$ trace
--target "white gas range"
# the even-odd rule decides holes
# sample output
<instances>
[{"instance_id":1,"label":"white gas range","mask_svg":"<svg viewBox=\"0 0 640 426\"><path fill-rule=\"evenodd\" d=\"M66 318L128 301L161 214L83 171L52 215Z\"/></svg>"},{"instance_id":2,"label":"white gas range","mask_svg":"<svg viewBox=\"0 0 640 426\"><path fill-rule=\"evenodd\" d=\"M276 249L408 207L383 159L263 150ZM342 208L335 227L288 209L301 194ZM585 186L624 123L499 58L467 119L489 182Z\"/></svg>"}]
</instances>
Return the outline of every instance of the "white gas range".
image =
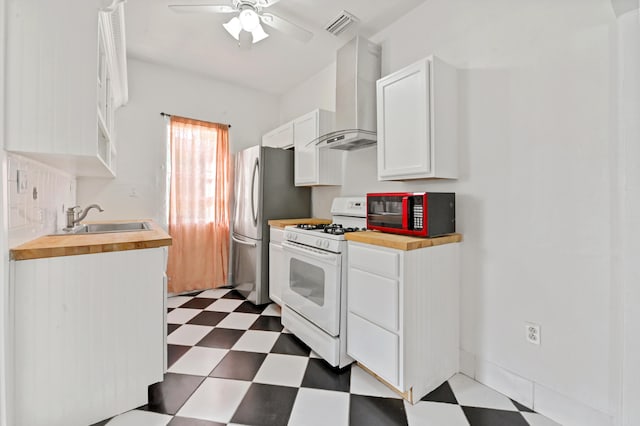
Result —
<instances>
[{"instance_id":1,"label":"white gas range","mask_svg":"<svg viewBox=\"0 0 640 426\"><path fill-rule=\"evenodd\" d=\"M362 231L366 225L366 201L364 197L341 197L333 200L331 211L333 223L329 225L302 225L285 227L285 241L282 243L286 261L286 285L283 294L282 324L333 366L342 368L354 361L346 353L346 266L347 244L344 233Z\"/></svg>"}]
</instances>

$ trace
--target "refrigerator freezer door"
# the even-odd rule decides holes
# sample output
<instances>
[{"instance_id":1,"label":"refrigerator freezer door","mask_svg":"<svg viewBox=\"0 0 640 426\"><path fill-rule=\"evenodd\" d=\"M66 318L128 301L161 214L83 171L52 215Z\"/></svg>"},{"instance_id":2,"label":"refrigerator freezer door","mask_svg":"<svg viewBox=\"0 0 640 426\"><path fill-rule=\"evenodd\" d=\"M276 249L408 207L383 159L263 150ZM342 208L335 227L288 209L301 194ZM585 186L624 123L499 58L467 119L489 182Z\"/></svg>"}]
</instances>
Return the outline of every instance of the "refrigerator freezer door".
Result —
<instances>
[{"instance_id":1,"label":"refrigerator freezer door","mask_svg":"<svg viewBox=\"0 0 640 426\"><path fill-rule=\"evenodd\" d=\"M235 198L235 203L232 232L253 239L262 239L261 187L261 146L255 146L237 153L236 158L234 188Z\"/></svg>"},{"instance_id":2,"label":"refrigerator freezer door","mask_svg":"<svg viewBox=\"0 0 640 426\"><path fill-rule=\"evenodd\" d=\"M234 233L232 237L231 274L232 284L247 300L255 304L262 304L270 302L268 295L268 285L265 279L263 271L266 266L264 264L263 241L248 239Z\"/></svg>"}]
</instances>

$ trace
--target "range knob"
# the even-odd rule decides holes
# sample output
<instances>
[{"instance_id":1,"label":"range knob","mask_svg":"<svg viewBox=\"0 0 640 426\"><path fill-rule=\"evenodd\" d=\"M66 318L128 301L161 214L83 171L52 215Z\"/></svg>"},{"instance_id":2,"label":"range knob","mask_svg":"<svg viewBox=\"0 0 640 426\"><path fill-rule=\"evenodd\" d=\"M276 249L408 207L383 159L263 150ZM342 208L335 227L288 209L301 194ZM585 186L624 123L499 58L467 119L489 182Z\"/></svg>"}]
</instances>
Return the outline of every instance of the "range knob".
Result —
<instances>
[{"instance_id":1,"label":"range knob","mask_svg":"<svg viewBox=\"0 0 640 426\"><path fill-rule=\"evenodd\" d=\"M318 247L322 247L322 243L323 243L321 239L317 239L316 242L316 246Z\"/></svg>"},{"instance_id":2,"label":"range knob","mask_svg":"<svg viewBox=\"0 0 640 426\"><path fill-rule=\"evenodd\" d=\"M328 241L324 241L324 246L325 248L329 248L330 242Z\"/></svg>"}]
</instances>

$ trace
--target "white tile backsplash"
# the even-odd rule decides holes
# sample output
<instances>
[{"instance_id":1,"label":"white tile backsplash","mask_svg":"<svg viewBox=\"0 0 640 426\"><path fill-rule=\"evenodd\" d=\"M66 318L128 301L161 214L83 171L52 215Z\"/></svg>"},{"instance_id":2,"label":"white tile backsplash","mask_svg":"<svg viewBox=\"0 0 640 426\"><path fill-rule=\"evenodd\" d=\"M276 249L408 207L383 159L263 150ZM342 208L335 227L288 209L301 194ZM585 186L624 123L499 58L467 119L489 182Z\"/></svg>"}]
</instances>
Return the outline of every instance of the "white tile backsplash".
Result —
<instances>
[{"instance_id":1,"label":"white tile backsplash","mask_svg":"<svg viewBox=\"0 0 640 426\"><path fill-rule=\"evenodd\" d=\"M75 205L76 197L76 178L67 173L25 157L8 153L7 182L8 180L9 244L12 247L55 231L65 226L65 219L64 210L68 207ZM19 190L18 173L19 169L26 182L22 190Z\"/></svg>"}]
</instances>

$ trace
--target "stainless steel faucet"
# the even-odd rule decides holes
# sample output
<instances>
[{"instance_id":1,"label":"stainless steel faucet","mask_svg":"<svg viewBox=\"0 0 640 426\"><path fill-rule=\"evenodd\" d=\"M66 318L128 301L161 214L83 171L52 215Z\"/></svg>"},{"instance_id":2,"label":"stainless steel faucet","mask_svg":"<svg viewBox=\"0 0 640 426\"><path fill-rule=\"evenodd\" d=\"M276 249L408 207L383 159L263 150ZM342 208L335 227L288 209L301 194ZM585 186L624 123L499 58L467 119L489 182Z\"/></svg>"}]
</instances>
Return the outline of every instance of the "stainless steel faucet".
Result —
<instances>
[{"instance_id":1,"label":"stainless steel faucet","mask_svg":"<svg viewBox=\"0 0 640 426\"><path fill-rule=\"evenodd\" d=\"M91 204L83 210L78 213L79 206L70 207L66 211L66 225L65 230L70 230L74 228L77 224L85 218L90 210L94 208L101 212L105 211L97 204Z\"/></svg>"}]
</instances>

